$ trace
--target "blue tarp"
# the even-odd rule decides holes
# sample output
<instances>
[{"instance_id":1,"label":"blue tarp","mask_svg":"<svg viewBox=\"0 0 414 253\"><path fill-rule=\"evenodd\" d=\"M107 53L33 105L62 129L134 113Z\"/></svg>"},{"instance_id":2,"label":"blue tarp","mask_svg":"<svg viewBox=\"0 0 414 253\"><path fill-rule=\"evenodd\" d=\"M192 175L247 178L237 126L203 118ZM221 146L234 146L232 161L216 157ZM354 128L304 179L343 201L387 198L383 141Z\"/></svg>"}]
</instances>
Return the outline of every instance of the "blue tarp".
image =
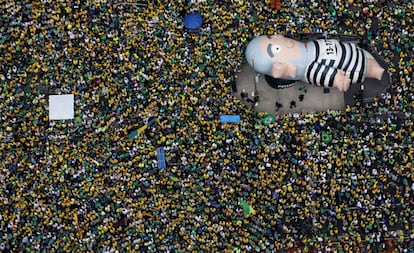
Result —
<instances>
[{"instance_id":1,"label":"blue tarp","mask_svg":"<svg viewBox=\"0 0 414 253\"><path fill-rule=\"evenodd\" d=\"M221 115L220 117L220 121L223 123L236 123L240 122L240 115Z\"/></svg>"},{"instance_id":2,"label":"blue tarp","mask_svg":"<svg viewBox=\"0 0 414 253\"><path fill-rule=\"evenodd\" d=\"M203 20L200 14L196 13L190 13L184 17L184 22L183 20L184 26L188 29L197 29L197 28L201 27Z\"/></svg>"},{"instance_id":3,"label":"blue tarp","mask_svg":"<svg viewBox=\"0 0 414 253\"><path fill-rule=\"evenodd\" d=\"M158 164L158 168L161 169L161 170L166 168L165 157L165 155L164 148L162 147L158 148L157 149L157 156Z\"/></svg>"}]
</instances>

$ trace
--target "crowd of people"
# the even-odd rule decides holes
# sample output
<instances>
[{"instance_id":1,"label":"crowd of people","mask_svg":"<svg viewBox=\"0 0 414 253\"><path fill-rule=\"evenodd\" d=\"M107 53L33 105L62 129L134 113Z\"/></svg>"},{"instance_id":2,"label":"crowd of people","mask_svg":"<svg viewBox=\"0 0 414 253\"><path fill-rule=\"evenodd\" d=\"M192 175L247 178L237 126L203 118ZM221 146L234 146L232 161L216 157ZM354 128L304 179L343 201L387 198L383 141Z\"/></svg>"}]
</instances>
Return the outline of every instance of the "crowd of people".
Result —
<instances>
[{"instance_id":1,"label":"crowd of people","mask_svg":"<svg viewBox=\"0 0 414 253\"><path fill-rule=\"evenodd\" d=\"M412 76L414 61L413 27L414 9L411 1L353 0L320 1L316 0L282 1L282 10L271 10L268 1L211 0L201 1L150 1L140 4L133 1L42 1L34 3L0 2L0 118L0 252L57 252L280 252L299 247L305 252L314 249L342 252L380 252L387 248L387 239L391 238L396 252L414 251L414 158L413 137L414 82ZM257 113L234 97L231 83L244 63L244 51L248 41L256 35L277 33L295 36L313 32L359 35L389 63L392 85L382 95L363 107L347 107L345 112L330 111L311 114L275 115L276 120L269 124L262 124L263 113ZM48 117L48 94L75 94L75 119L63 121L50 121ZM202 28L188 31L183 25L183 17L189 12L198 12L203 18ZM165 147L167 168L159 169L156 149ZM219 115L240 115L241 123L221 124Z\"/></svg>"}]
</instances>

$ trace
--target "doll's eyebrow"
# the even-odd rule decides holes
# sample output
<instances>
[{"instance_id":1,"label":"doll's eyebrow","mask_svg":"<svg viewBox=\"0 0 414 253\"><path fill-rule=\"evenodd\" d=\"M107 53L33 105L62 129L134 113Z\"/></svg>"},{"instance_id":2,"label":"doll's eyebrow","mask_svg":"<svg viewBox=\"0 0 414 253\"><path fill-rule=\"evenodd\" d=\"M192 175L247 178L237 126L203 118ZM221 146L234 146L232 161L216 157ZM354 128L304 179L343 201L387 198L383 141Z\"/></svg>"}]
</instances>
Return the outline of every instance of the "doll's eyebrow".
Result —
<instances>
[{"instance_id":1,"label":"doll's eyebrow","mask_svg":"<svg viewBox=\"0 0 414 253\"><path fill-rule=\"evenodd\" d=\"M274 57L274 55L271 49L271 46L273 45L269 44L268 43L267 49L267 53L268 53L270 57Z\"/></svg>"}]
</instances>

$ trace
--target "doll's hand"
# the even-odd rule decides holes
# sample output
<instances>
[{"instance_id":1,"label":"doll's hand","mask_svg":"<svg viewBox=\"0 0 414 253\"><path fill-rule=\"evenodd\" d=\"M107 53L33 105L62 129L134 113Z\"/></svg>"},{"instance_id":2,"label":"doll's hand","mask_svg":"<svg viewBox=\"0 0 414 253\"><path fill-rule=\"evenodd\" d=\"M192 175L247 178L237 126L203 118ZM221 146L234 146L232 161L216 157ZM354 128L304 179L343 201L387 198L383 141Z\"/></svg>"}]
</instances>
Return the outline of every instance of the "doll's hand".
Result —
<instances>
[{"instance_id":1,"label":"doll's hand","mask_svg":"<svg viewBox=\"0 0 414 253\"><path fill-rule=\"evenodd\" d=\"M334 78L333 87L336 87L339 91L344 92L348 90L351 82L351 80L348 75L347 76L343 70L338 70L338 71Z\"/></svg>"}]
</instances>

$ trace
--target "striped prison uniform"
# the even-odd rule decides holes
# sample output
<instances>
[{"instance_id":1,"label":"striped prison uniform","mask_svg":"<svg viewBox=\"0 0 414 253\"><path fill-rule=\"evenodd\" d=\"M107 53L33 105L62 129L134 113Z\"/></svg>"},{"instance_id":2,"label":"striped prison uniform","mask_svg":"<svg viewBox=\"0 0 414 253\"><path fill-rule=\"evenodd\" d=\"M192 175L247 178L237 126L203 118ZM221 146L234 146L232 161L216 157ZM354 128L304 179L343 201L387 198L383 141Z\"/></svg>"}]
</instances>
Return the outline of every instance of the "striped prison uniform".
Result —
<instances>
[{"instance_id":1,"label":"striped prison uniform","mask_svg":"<svg viewBox=\"0 0 414 253\"><path fill-rule=\"evenodd\" d=\"M325 87L332 87L335 76L339 70L343 70L351 79L351 84L364 82L365 78L365 75L367 67L367 56L363 49L357 47L355 43L346 43L336 40L318 40L313 41L315 48L315 60L308 65L305 71L305 81L312 84L319 84Z\"/></svg>"}]
</instances>

